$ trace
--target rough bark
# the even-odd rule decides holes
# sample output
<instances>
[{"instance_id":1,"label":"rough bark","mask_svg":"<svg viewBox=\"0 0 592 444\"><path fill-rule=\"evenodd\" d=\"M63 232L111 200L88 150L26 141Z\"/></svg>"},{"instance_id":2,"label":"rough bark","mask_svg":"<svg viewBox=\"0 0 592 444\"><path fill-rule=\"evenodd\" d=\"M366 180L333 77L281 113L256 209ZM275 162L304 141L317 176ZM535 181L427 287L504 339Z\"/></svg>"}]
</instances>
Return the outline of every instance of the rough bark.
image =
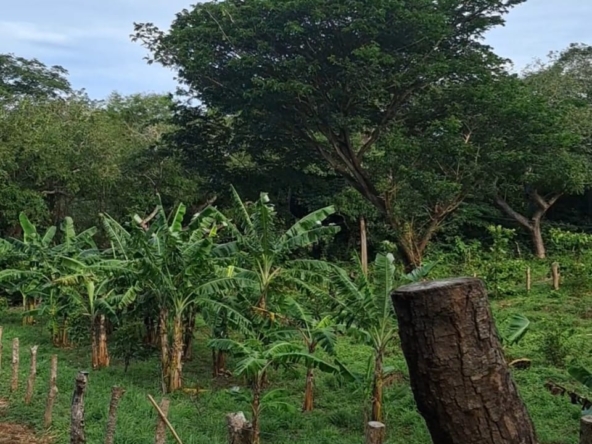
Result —
<instances>
[{"instance_id":1,"label":"rough bark","mask_svg":"<svg viewBox=\"0 0 592 444\"><path fill-rule=\"evenodd\" d=\"M86 389L88 378L87 380L88 373L80 371L77 376L71 406L71 415L70 444L82 444L86 443L85 430L84 394Z\"/></svg>"},{"instance_id":2,"label":"rough bark","mask_svg":"<svg viewBox=\"0 0 592 444\"><path fill-rule=\"evenodd\" d=\"M385 426L382 422L372 421L367 424L366 431L366 444L383 444L385 437Z\"/></svg>"},{"instance_id":3,"label":"rough bark","mask_svg":"<svg viewBox=\"0 0 592 444\"><path fill-rule=\"evenodd\" d=\"M52 421L53 406L57 397L58 392L57 383L57 366L58 360L57 355L52 355L51 359L50 370L49 390L48 395L44 416L44 425L46 429L51 425Z\"/></svg>"},{"instance_id":4,"label":"rough bark","mask_svg":"<svg viewBox=\"0 0 592 444\"><path fill-rule=\"evenodd\" d=\"M11 392L14 392L18 390L18 382L19 360L19 339L14 337L12 344L12 369L11 388Z\"/></svg>"},{"instance_id":5,"label":"rough bark","mask_svg":"<svg viewBox=\"0 0 592 444\"><path fill-rule=\"evenodd\" d=\"M247 421L242 411L237 413L231 413L226 416L228 433L228 444L251 444L252 432L252 427L251 423Z\"/></svg>"},{"instance_id":6,"label":"rough bark","mask_svg":"<svg viewBox=\"0 0 592 444\"><path fill-rule=\"evenodd\" d=\"M360 239L361 259L361 263L363 272L366 276L368 273L368 259L367 238L366 219L362 216L359 220L360 224Z\"/></svg>"},{"instance_id":7,"label":"rough bark","mask_svg":"<svg viewBox=\"0 0 592 444\"><path fill-rule=\"evenodd\" d=\"M592 444L592 416L589 415L581 417L580 422L580 431L579 444Z\"/></svg>"},{"instance_id":8,"label":"rough bark","mask_svg":"<svg viewBox=\"0 0 592 444\"><path fill-rule=\"evenodd\" d=\"M510 374L493 321L483 282L473 278L460 278L408 285L400 288L393 293L393 301L398 320L402 349L409 368L411 385L418 409L426 422L434 443L443 444L537 444L534 427Z\"/></svg>"},{"instance_id":9,"label":"rough bark","mask_svg":"<svg viewBox=\"0 0 592 444\"><path fill-rule=\"evenodd\" d=\"M30 371L29 376L27 381L27 385L25 399L25 404L30 404L33 394L35 382L37 371L37 354L38 346L32 346L30 349L31 358L30 363Z\"/></svg>"},{"instance_id":10,"label":"rough bark","mask_svg":"<svg viewBox=\"0 0 592 444\"><path fill-rule=\"evenodd\" d=\"M162 418L158 416L155 434L155 444L165 444L166 438L166 424ZM168 414L170 403L169 399L163 398L160 403L160 408L165 416Z\"/></svg>"},{"instance_id":11,"label":"rough bark","mask_svg":"<svg viewBox=\"0 0 592 444\"><path fill-rule=\"evenodd\" d=\"M120 400L125 393L125 389L121 387L115 387L112 387L111 398L109 407L108 420L106 429L105 444L114 444L115 432L116 428L117 416L117 411Z\"/></svg>"},{"instance_id":12,"label":"rough bark","mask_svg":"<svg viewBox=\"0 0 592 444\"><path fill-rule=\"evenodd\" d=\"M314 408L314 373L312 368L307 368L306 380L305 393L303 407L303 412L311 412Z\"/></svg>"},{"instance_id":13,"label":"rough bark","mask_svg":"<svg viewBox=\"0 0 592 444\"><path fill-rule=\"evenodd\" d=\"M373 381L372 404L372 411L371 420L377 422L382 422L383 389L383 358L381 353L377 353L375 358L374 369Z\"/></svg>"}]
</instances>

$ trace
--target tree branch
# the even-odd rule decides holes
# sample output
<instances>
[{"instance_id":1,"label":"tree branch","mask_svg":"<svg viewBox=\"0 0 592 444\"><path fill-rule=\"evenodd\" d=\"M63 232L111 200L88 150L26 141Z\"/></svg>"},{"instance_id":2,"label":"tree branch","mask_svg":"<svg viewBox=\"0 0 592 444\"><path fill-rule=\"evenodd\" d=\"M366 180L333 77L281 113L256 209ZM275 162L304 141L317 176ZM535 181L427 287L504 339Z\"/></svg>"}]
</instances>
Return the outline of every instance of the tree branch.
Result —
<instances>
[{"instance_id":1,"label":"tree branch","mask_svg":"<svg viewBox=\"0 0 592 444\"><path fill-rule=\"evenodd\" d=\"M500 196L496 194L495 198L495 202L507 215L511 217L515 220L521 225L525 228L531 232L534 228L529 220L524 216L516 211Z\"/></svg>"}]
</instances>

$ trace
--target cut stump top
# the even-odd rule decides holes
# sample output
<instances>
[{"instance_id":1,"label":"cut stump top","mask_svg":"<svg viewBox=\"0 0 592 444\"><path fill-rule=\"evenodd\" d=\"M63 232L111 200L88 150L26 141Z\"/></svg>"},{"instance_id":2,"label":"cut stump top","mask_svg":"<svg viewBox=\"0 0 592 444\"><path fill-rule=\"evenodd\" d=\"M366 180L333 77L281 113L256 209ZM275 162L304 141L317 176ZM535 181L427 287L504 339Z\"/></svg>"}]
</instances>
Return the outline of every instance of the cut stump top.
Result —
<instances>
[{"instance_id":1,"label":"cut stump top","mask_svg":"<svg viewBox=\"0 0 592 444\"><path fill-rule=\"evenodd\" d=\"M398 288L393 291L393 294L404 293L418 293L429 292L433 290L468 285L481 285L481 279L472 277L460 277L456 278L442 279L433 281L419 282L405 285Z\"/></svg>"}]
</instances>

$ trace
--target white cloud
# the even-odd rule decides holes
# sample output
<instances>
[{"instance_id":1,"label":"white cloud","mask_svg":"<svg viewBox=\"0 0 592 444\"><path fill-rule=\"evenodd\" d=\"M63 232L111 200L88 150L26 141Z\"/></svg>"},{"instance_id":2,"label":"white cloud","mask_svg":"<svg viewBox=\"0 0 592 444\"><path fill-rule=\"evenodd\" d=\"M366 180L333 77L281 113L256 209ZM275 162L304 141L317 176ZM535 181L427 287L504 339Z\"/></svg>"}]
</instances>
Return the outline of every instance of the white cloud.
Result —
<instances>
[{"instance_id":1,"label":"white cloud","mask_svg":"<svg viewBox=\"0 0 592 444\"><path fill-rule=\"evenodd\" d=\"M147 65L143 58L147 51L138 43L132 43L129 37L133 30L133 22L152 22L162 28L168 28L176 13L190 5L194 0L22 0L3 2L0 24L0 53L11 52L27 58L36 58L50 65L58 64L68 69L74 88L86 88L92 97L101 98L116 90L125 93L144 91L159 92L171 91L175 89L174 73L157 65ZM592 34L589 30L589 23L592 18L592 0L529 0L513 10L507 18L507 25L491 31L485 40L501 55L513 60L517 69L521 69L536 57L543 58L551 50L560 50L573 42L592 43Z\"/></svg>"}]
</instances>

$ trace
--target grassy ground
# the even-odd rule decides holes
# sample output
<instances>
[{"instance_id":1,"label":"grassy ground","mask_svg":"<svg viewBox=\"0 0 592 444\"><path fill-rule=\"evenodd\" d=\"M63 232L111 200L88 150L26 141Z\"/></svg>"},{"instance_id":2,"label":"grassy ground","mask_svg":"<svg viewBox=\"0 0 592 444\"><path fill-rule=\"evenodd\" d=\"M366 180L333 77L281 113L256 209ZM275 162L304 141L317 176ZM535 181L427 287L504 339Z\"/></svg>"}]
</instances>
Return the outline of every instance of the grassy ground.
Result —
<instances>
[{"instance_id":1,"label":"grassy ground","mask_svg":"<svg viewBox=\"0 0 592 444\"><path fill-rule=\"evenodd\" d=\"M567 288L559 292L551 292L546 284L540 284L532 293L492 302L496 319L501 322L511 313L524 313L532 320L532 328L521 343L508 349L507 354L513 358L526 357L534 362L529 370L515 371L515 378L536 426L541 444L577 444L580 410L566 399L552 396L542 385L549 379L587 394L582 387L570 380L565 368L567 362L578 361L592 368L592 342L587 339L592 332L592 294ZM42 326L22 327L18 313L0 314L0 325L4 326L4 353L0 381L0 398L8 399L9 405L0 422L15 422L30 425L40 432L48 384L50 355L55 352L59 355L58 387L60 392L54 414L54 424L50 431L55 444L68 443L69 404L77 370L90 368L89 349L57 350L50 345L47 333ZM126 374L117 360L109 369L90 373L86 402L86 425L88 444L103 443L111 387L118 384L128 390L120 404L116 444L143 444L152 442L156 415L145 395L150 394L159 399L159 371L157 359L133 364ZM340 387L331 376L318 375L316 390L316 411L309 414L267 411L262 424L262 439L268 443L358 444L363 442L364 396L350 387ZM194 361L187 364L185 372L186 385L203 387L209 390L197 397L181 393L172 396L169 418L185 444L226 443L225 413L242 410L248 412L248 405L237 403L227 389L239 382L230 380L211 381L210 354L203 346L204 340L198 340ZM407 382L406 365L399 350L393 350L389 362L401 370L401 376L386 392L386 421L388 429L388 444L428 444L430 440L422 419L416 411L412 395ZM288 388L295 408L300 406L304 379L302 372L284 373L271 377L272 386ZM29 364L28 346L39 344L37 382L33 404L26 406L22 402ZM21 383L17 394L9 394L10 372L10 345L13 337L19 337L21 345ZM339 350L342 359L359 370L366 366L369 351L361 346L342 341Z\"/></svg>"}]
</instances>

